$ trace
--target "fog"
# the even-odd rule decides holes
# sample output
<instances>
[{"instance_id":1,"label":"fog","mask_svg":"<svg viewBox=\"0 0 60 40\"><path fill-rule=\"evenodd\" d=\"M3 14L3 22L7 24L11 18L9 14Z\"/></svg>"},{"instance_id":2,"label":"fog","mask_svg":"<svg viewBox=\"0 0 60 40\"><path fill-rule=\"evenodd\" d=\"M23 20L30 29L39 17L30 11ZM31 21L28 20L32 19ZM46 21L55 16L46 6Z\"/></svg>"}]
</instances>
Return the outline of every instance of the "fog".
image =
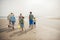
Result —
<instances>
[{"instance_id":1,"label":"fog","mask_svg":"<svg viewBox=\"0 0 60 40\"><path fill-rule=\"evenodd\" d=\"M35 15L37 17L52 17L59 18L60 17L60 13L59 10L60 12L59 5L59 0L0 0L0 16L6 16L11 13L11 12L15 14L15 16L18 16L21 12L24 16L28 16L30 11L32 11L33 15Z\"/></svg>"},{"instance_id":2,"label":"fog","mask_svg":"<svg viewBox=\"0 0 60 40\"><path fill-rule=\"evenodd\" d=\"M0 39L3 40L60 40L60 1L58 0L0 0ZM11 13L11 12L15 14L13 15L17 16L15 17L19 16L20 13L22 13L25 18L24 21L24 31L22 32L21 33L19 28L18 30L19 21L17 17L15 25L14 27L15 29L11 31L10 32L10 28L8 28L9 22L7 19L3 19L8 17L7 16ZM31 30L30 31L29 24L29 18L28 20L29 13L31 10L33 14L36 18L36 27Z\"/></svg>"}]
</instances>

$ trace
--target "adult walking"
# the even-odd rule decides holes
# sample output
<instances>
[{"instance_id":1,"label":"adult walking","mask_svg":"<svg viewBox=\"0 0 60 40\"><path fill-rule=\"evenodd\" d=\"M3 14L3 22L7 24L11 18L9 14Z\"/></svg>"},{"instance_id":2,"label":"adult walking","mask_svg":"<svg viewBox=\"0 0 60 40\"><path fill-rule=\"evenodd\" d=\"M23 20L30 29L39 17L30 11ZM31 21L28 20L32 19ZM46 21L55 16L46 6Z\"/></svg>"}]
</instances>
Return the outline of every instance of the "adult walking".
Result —
<instances>
[{"instance_id":1,"label":"adult walking","mask_svg":"<svg viewBox=\"0 0 60 40\"><path fill-rule=\"evenodd\" d=\"M33 12L30 12L29 17L29 28L31 28L32 30L33 26L33 21L34 17L32 13Z\"/></svg>"},{"instance_id":2,"label":"adult walking","mask_svg":"<svg viewBox=\"0 0 60 40\"><path fill-rule=\"evenodd\" d=\"M11 23L10 17L14 14L12 13L10 13L7 17L7 18L9 22L9 26Z\"/></svg>"},{"instance_id":3,"label":"adult walking","mask_svg":"<svg viewBox=\"0 0 60 40\"><path fill-rule=\"evenodd\" d=\"M14 13L10 18L12 26L13 31L14 30L14 26L16 21L16 17L15 19Z\"/></svg>"}]
</instances>

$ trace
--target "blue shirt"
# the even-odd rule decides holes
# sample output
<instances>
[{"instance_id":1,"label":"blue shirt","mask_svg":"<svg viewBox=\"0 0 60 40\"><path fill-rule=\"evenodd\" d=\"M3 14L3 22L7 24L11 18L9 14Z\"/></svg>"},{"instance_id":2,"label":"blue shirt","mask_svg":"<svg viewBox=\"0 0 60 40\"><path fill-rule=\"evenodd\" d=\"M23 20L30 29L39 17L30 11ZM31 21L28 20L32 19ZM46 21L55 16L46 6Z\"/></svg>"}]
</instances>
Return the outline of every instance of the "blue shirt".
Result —
<instances>
[{"instance_id":1,"label":"blue shirt","mask_svg":"<svg viewBox=\"0 0 60 40\"><path fill-rule=\"evenodd\" d=\"M15 17L13 16L11 16L10 20L12 21L16 21Z\"/></svg>"}]
</instances>

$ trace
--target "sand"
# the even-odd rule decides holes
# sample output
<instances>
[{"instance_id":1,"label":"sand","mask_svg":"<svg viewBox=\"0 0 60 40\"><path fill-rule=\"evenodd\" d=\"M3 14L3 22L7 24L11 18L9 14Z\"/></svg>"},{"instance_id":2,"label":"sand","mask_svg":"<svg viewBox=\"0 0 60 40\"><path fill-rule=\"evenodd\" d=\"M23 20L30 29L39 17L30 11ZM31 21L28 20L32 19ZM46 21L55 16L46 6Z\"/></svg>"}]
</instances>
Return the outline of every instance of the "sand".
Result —
<instances>
[{"instance_id":1,"label":"sand","mask_svg":"<svg viewBox=\"0 0 60 40\"><path fill-rule=\"evenodd\" d=\"M22 32L20 31L22 30L17 28L18 24L18 23L17 19L15 25L15 30L12 31L11 28L9 30L8 25L8 20L6 19L0 19L0 40L60 40L60 19L53 19L49 18L51 19L47 18L42 18L38 19L37 17L37 21L36 28L30 29L29 30L29 25L28 20L25 20L25 28L23 29L27 29Z\"/></svg>"}]
</instances>

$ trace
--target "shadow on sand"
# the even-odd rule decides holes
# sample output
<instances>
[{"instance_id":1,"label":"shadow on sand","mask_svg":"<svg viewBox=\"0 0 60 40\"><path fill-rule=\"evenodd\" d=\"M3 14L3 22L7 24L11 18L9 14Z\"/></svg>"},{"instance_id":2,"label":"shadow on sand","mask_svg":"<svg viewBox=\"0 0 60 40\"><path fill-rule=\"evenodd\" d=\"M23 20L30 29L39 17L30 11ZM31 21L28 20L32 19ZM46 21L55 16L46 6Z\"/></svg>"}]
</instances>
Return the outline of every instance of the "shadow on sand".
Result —
<instances>
[{"instance_id":1,"label":"shadow on sand","mask_svg":"<svg viewBox=\"0 0 60 40\"><path fill-rule=\"evenodd\" d=\"M4 28L0 28L0 33L5 32L9 32L13 30L5 28Z\"/></svg>"},{"instance_id":2,"label":"shadow on sand","mask_svg":"<svg viewBox=\"0 0 60 40\"><path fill-rule=\"evenodd\" d=\"M33 29L28 29L24 31L20 31L14 32L14 33L10 35L10 37L14 37L15 35L20 36L27 33L28 32L32 30Z\"/></svg>"},{"instance_id":3,"label":"shadow on sand","mask_svg":"<svg viewBox=\"0 0 60 40\"><path fill-rule=\"evenodd\" d=\"M8 28L0 28L0 33L5 32L9 32L14 31L12 29L7 27ZM15 30L16 30L16 29L15 28Z\"/></svg>"}]
</instances>

